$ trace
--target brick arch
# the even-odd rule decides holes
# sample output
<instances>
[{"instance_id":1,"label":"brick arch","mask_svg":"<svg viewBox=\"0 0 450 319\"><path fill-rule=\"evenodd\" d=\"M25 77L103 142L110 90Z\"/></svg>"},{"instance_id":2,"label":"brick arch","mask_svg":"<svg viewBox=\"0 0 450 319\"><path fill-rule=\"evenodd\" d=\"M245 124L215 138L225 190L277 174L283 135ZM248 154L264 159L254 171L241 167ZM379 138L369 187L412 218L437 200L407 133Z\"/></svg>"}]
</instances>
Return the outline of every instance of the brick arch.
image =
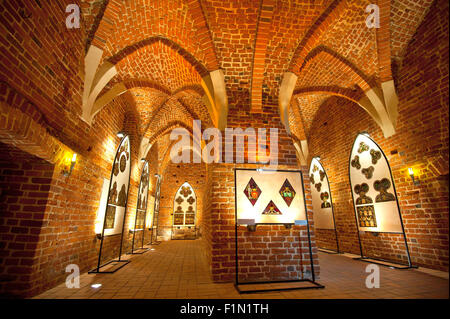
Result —
<instances>
[{"instance_id":1,"label":"brick arch","mask_svg":"<svg viewBox=\"0 0 450 319\"><path fill-rule=\"evenodd\" d=\"M325 33L328 28L344 11L347 6L347 0L334 0L328 7L314 23L310 28L296 48L294 52L290 63L288 69L288 71L293 73L297 75L300 73L300 68L303 64L308 54L312 48L316 47L319 42L320 37Z\"/></svg>"},{"instance_id":2,"label":"brick arch","mask_svg":"<svg viewBox=\"0 0 450 319\"><path fill-rule=\"evenodd\" d=\"M199 119L199 116L195 113L197 112L192 111L186 103L184 103L178 99L179 95L186 91L182 90L179 90L178 92L173 95L169 96L165 99L163 101L152 113L151 119L152 118L153 119L163 112L164 108L166 107L168 103L175 101L182 106L182 109L188 114L191 119ZM151 120L147 125L144 130L144 135L147 132L152 124ZM189 90L191 89L190 86L186 89Z\"/></svg>"},{"instance_id":3,"label":"brick arch","mask_svg":"<svg viewBox=\"0 0 450 319\"><path fill-rule=\"evenodd\" d=\"M310 87L304 87L295 89L293 93L293 97L304 95L317 94L316 93L333 95L342 97L352 101L356 103L362 98L364 94L361 90L344 88L336 86L312 86Z\"/></svg>"},{"instance_id":4,"label":"brick arch","mask_svg":"<svg viewBox=\"0 0 450 319\"><path fill-rule=\"evenodd\" d=\"M308 88L303 88L295 90L293 94L293 98L301 96L307 96L321 94L325 94L329 96L334 96L346 99L356 104L365 110L380 127L383 128L384 124L377 111L371 104L366 103L362 103L364 94L361 90L355 90L347 89L336 87L312 87ZM318 107L316 106L314 113L317 111ZM305 127L304 120L302 122Z\"/></svg>"},{"instance_id":5,"label":"brick arch","mask_svg":"<svg viewBox=\"0 0 450 319\"><path fill-rule=\"evenodd\" d=\"M206 76L208 72L207 68L199 61L189 52L180 45L172 40L162 36L153 36L128 46L106 60L115 65L126 57L140 49L149 46L158 42L163 44L169 47L174 51L185 59L188 63L192 65L201 77Z\"/></svg>"},{"instance_id":6,"label":"brick arch","mask_svg":"<svg viewBox=\"0 0 450 319\"><path fill-rule=\"evenodd\" d=\"M161 168L161 175L163 175L170 162L170 151L176 141L175 140L170 142L168 146L164 152L163 158L160 166ZM190 140L191 144L190 151L195 152L194 148L192 147L193 141L193 136L192 131L186 128L188 131L190 135ZM205 166L205 170L207 171L207 169L208 163L207 163L202 160L202 162ZM170 133L169 132L165 132L161 137L166 135ZM200 156L202 155L200 150Z\"/></svg>"},{"instance_id":7,"label":"brick arch","mask_svg":"<svg viewBox=\"0 0 450 319\"><path fill-rule=\"evenodd\" d=\"M157 90L164 94L168 95L172 95L172 93L169 88L168 88L163 85L162 85L155 81L147 79L131 79L123 82L125 87L129 90L133 88L149 88Z\"/></svg>"},{"instance_id":8,"label":"brick arch","mask_svg":"<svg viewBox=\"0 0 450 319\"><path fill-rule=\"evenodd\" d=\"M49 133L38 113L33 111L25 113L22 109L10 106L6 101L0 101L0 141L5 144L13 146L25 152L45 160L56 165L62 164L70 149L55 138Z\"/></svg>"},{"instance_id":9,"label":"brick arch","mask_svg":"<svg viewBox=\"0 0 450 319\"><path fill-rule=\"evenodd\" d=\"M188 8L194 22L194 25L197 29L197 34L202 47L205 54L205 63L207 66L209 71L211 71L219 69L219 65L217 57L217 53L213 42L210 28L206 19L205 13L201 4L201 0L187 0Z\"/></svg>"},{"instance_id":10,"label":"brick arch","mask_svg":"<svg viewBox=\"0 0 450 319\"><path fill-rule=\"evenodd\" d=\"M160 128L149 136L149 144L151 144L157 140L158 138L167 134L172 130L176 128L184 128L189 131L192 136L193 132L192 134L193 130L191 126L184 122L178 120L174 120L167 123ZM148 132L144 133L148 135Z\"/></svg>"},{"instance_id":11,"label":"brick arch","mask_svg":"<svg viewBox=\"0 0 450 319\"><path fill-rule=\"evenodd\" d=\"M376 86L376 82L368 76L361 71L360 69L347 59L331 49L323 45L319 45L312 50L308 53L299 69L299 78L302 72L310 63L316 59L318 59L320 55L324 55L336 65L336 68L341 70L347 73L351 76L351 81L355 83L364 91Z\"/></svg>"}]
</instances>

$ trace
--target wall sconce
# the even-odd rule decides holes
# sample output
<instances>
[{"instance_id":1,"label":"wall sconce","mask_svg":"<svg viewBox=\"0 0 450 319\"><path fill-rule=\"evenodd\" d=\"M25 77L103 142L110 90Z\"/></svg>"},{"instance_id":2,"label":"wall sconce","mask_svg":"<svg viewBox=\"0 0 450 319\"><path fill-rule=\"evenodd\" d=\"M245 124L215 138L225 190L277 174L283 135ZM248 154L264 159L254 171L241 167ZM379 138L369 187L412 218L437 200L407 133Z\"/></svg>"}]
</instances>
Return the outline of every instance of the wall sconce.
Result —
<instances>
[{"instance_id":1,"label":"wall sconce","mask_svg":"<svg viewBox=\"0 0 450 319\"><path fill-rule=\"evenodd\" d=\"M415 179L414 174L414 172L412 168L410 168L412 167L408 168L408 172L410 177L411 177L412 180L414 185L418 185L420 184L419 180Z\"/></svg>"},{"instance_id":2,"label":"wall sconce","mask_svg":"<svg viewBox=\"0 0 450 319\"><path fill-rule=\"evenodd\" d=\"M62 174L67 177L68 176L70 176L72 172L76 162L77 156L77 155L78 154L74 153L71 160L70 165L70 167L68 171L67 168L63 169Z\"/></svg>"}]
</instances>

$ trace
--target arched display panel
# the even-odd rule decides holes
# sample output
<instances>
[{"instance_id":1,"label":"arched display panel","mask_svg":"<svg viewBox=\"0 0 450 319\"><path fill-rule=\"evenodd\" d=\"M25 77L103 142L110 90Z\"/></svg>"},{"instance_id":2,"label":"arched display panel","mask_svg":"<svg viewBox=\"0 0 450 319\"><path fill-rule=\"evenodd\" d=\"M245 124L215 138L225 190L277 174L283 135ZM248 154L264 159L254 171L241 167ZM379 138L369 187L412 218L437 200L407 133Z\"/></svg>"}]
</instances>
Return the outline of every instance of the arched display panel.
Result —
<instances>
[{"instance_id":1,"label":"arched display panel","mask_svg":"<svg viewBox=\"0 0 450 319\"><path fill-rule=\"evenodd\" d=\"M360 238L359 232L392 233L403 234L409 265L411 267L410 257L402 220L399 207L394 183L389 163L384 153L378 145L366 133L362 133L357 136L353 145L349 161L349 176L352 195L359 238ZM362 248L360 239L361 254L361 258L365 260Z\"/></svg>"},{"instance_id":2,"label":"arched display panel","mask_svg":"<svg viewBox=\"0 0 450 319\"><path fill-rule=\"evenodd\" d=\"M182 239L195 238L197 204L197 200L195 192L191 185L187 182L185 182L179 188L175 195L173 206L173 216L172 239Z\"/></svg>"},{"instance_id":3,"label":"arched display panel","mask_svg":"<svg viewBox=\"0 0 450 319\"><path fill-rule=\"evenodd\" d=\"M157 174L155 174L156 179L157 179L156 183L154 199L152 222L151 223L151 239L149 244L151 245L160 244L157 239L158 233L159 212L160 196L161 180L161 176Z\"/></svg>"},{"instance_id":4,"label":"arched display panel","mask_svg":"<svg viewBox=\"0 0 450 319\"><path fill-rule=\"evenodd\" d=\"M142 169L140 183L139 185L137 203L135 216L131 254L139 254L143 253L149 249L143 247L144 245L144 240L147 212L148 195L149 185L149 174L148 163L146 160ZM142 232L141 237L141 247L135 252L135 239L137 231Z\"/></svg>"},{"instance_id":5,"label":"arched display panel","mask_svg":"<svg viewBox=\"0 0 450 319\"><path fill-rule=\"evenodd\" d=\"M309 172L309 177L311 185L311 191L312 197L314 225L316 229L332 230L332 235L336 243L336 251L339 251L339 246L337 233L335 223L333 204L331 194L329 182L327 174L318 157L314 157L311 162ZM318 248L323 250L323 246Z\"/></svg>"},{"instance_id":6,"label":"arched display panel","mask_svg":"<svg viewBox=\"0 0 450 319\"><path fill-rule=\"evenodd\" d=\"M131 171L131 157L129 136L124 136L115 154L108 191L106 210L104 214L99 254L97 268L89 272L92 273L111 273L116 271L130 261L126 260L121 260L123 237L123 232L125 223L125 219ZM119 252L118 260L113 260L101 266L102 249L105 236L118 235L116 234L121 234L121 238ZM112 270L104 271L100 271L101 268L115 262L118 263L123 263L121 266Z\"/></svg>"}]
</instances>

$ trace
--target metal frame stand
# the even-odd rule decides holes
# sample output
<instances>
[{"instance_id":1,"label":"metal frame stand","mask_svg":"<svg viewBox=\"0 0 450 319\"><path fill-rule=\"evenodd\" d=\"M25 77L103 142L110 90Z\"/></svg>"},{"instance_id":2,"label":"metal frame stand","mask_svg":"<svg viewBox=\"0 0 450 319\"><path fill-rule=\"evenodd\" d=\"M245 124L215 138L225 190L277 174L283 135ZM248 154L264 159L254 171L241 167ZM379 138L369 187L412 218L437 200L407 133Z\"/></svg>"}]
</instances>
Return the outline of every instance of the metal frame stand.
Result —
<instances>
[{"instance_id":1,"label":"metal frame stand","mask_svg":"<svg viewBox=\"0 0 450 319\"><path fill-rule=\"evenodd\" d=\"M271 170L269 171L284 172L297 172L300 174L303 191L303 196L305 208L305 214L307 226L308 242L310 259L312 279L283 280L275 281L246 282L242 283L239 282L239 273L238 250L238 234L237 211L237 200L236 196L237 192L236 188L236 170L251 170L256 171L256 169L238 168L234 168L234 174L235 206L235 268L235 281L234 286L237 291L241 294L275 291L295 290L302 289L312 289L325 288L325 286L315 281L314 262L313 263L311 240L308 216L307 215L306 199L304 189L304 185L302 172L299 170ZM312 286L302 287L293 287L279 288L263 289L241 290L238 285L252 285L265 284L288 283L292 283L294 282L307 282L312 284ZM275 223L265 223L261 225L291 225L293 224ZM254 225L257 227L258 223Z\"/></svg>"},{"instance_id":2,"label":"metal frame stand","mask_svg":"<svg viewBox=\"0 0 450 319\"><path fill-rule=\"evenodd\" d=\"M154 205L153 220L151 230L151 239L149 243L146 245L157 245L161 244L161 241L157 241L158 224L159 220L159 212L160 192L161 178L158 174L157 176L158 178L156 186L156 190L155 193L156 193ZM154 237L154 232L156 228L156 237ZM154 238L156 239L154 242Z\"/></svg>"},{"instance_id":3,"label":"metal frame stand","mask_svg":"<svg viewBox=\"0 0 450 319\"><path fill-rule=\"evenodd\" d=\"M143 254L149 250L149 248L145 248L144 245L144 241L147 212L147 203L145 203L145 209L139 209L137 206L136 209L134 227L133 233L132 246L131 252L129 254L135 255L138 254ZM144 213L144 218L142 232L142 236L141 247L137 248L135 252L134 248L136 229L137 216L139 211ZM140 194L142 179L146 165L147 165L147 161L144 161L144 164L141 173L141 177L139 186L138 191L138 204L140 201ZM147 184L147 193L145 197L147 200L148 198L148 182Z\"/></svg>"},{"instance_id":4,"label":"metal frame stand","mask_svg":"<svg viewBox=\"0 0 450 319\"><path fill-rule=\"evenodd\" d=\"M133 233L132 246L131 252L129 254L135 255L138 254L142 254L148 251L150 249L145 247L144 246L145 227L146 221L146 210L143 210L145 215L144 220L144 226L142 230L142 236L141 247L140 247L135 250L134 251L134 246L136 230L137 212L140 209L136 209L135 224Z\"/></svg>"},{"instance_id":5,"label":"metal frame stand","mask_svg":"<svg viewBox=\"0 0 450 319\"><path fill-rule=\"evenodd\" d=\"M129 260L121 260L124 230L126 217L128 197L129 188L130 184L131 172L131 159L130 161L129 176L127 188L127 195L125 201L125 211L124 209L122 228L119 255L117 260L112 260L100 266L101 260L102 252L105 235L104 234L106 222L106 214L108 203L105 208L104 221L102 230L100 247L97 266L95 269L88 271L88 274L97 274L104 273L109 274L114 273L123 267L131 261ZM121 267L114 268L114 270L109 270L103 271L99 270L112 263L122 263ZM107 199L109 202L111 187L111 183L113 174L113 170L112 168L110 178L110 182ZM123 140L127 135L122 138L116 151L116 157ZM114 167L114 161L113 164Z\"/></svg>"}]
</instances>

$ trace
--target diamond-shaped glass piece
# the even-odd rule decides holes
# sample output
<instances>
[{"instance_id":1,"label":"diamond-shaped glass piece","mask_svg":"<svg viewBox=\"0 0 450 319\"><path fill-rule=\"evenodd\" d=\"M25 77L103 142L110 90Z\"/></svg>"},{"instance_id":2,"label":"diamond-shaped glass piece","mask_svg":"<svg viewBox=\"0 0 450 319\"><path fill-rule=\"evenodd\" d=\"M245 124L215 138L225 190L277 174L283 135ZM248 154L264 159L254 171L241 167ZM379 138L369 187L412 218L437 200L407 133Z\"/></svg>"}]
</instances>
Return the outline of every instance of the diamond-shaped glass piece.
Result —
<instances>
[{"instance_id":1,"label":"diamond-shaped glass piece","mask_svg":"<svg viewBox=\"0 0 450 319\"><path fill-rule=\"evenodd\" d=\"M279 210L272 200L271 200L262 213L264 215L282 215L281 211Z\"/></svg>"},{"instance_id":2,"label":"diamond-shaped glass piece","mask_svg":"<svg viewBox=\"0 0 450 319\"><path fill-rule=\"evenodd\" d=\"M289 181L286 179L283 184L280 190L279 191L280 194L286 203L288 207L289 207L294 198L296 194L296 193Z\"/></svg>"},{"instance_id":3,"label":"diamond-shaped glass piece","mask_svg":"<svg viewBox=\"0 0 450 319\"><path fill-rule=\"evenodd\" d=\"M254 178L251 178L244 190L244 193L249 200L252 204L254 206L260 195L261 194L261 190L253 179Z\"/></svg>"}]
</instances>

